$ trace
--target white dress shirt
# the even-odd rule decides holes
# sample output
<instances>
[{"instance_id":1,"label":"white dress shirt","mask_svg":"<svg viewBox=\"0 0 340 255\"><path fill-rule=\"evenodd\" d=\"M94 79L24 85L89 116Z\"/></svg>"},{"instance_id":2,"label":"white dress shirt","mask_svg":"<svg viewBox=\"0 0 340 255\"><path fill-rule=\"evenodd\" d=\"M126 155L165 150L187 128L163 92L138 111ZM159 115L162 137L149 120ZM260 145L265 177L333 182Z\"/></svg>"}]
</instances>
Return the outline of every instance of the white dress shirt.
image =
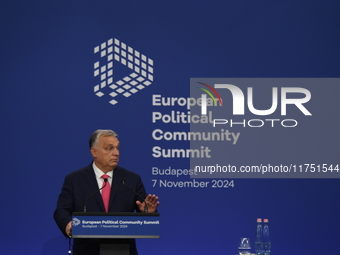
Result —
<instances>
[{"instance_id":1,"label":"white dress shirt","mask_svg":"<svg viewBox=\"0 0 340 255\"><path fill-rule=\"evenodd\" d=\"M104 175L105 173L98 168L95 164L94 161L92 165L96 176L97 184L98 182L98 187L101 188L103 184L104 180L102 177L103 173ZM110 187L112 186L113 172L113 170L108 172L107 171L106 175L110 176L108 177L108 181L110 185Z\"/></svg>"}]
</instances>

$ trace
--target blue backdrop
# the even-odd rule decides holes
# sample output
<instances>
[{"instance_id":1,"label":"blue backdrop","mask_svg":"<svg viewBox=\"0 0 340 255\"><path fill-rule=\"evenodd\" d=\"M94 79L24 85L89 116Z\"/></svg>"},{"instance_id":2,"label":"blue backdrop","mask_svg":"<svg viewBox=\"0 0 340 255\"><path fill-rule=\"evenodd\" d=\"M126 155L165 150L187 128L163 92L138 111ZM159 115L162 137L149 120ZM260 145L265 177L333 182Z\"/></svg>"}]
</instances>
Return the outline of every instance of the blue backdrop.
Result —
<instances>
[{"instance_id":1,"label":"blue backdrop","mask_svg":"<svg viewBox=\"0 0 340 255\"><path fill-rule=\"evenodd\" d=\"M0 40L1 66L0 78L1 84L1 139L3 146L1 157L1 254L67 254L67 242L58 229L52 217L58 195L65 175L91 163L91 157L88 147L88 138L97 128L112 129L119 134L121 145L120 165L141 175L148 192L157 194L161 201L160 211L162 219L160 240L138 240L139 254L236 254L239 237L255 237L256 217L269 217L274 255L293 254L334 254L338 252L339 205L340 183L338 178L326 179L234 179L235 186L226 189L214 188L168 188L155 185L152 180L190 181L190 176L156 176L152 174L152 167L162 168L189 169L189 160L185 158L177 159L156 158L152 156L152 147L176 148L171 142L154 140L151 135L155 128L190 131L187 124L152 123L152 112L173 110L152 105L152 95L158 94L167 97L190 97L190 77L309 77L313 78L338 77L340 63L339 40L339 2L334 0L294 1L241 0L189 1L84 0L80 1L40 1L6 0L0 2L0 20L2 35ZM103 60L93 49L112 38L116 38L153 61L153 82L130 97L120 96L116 105L110 104L109 87L102 88L106 95L100 97L94 94L94 88L101 80L94 76L94 62ZM294 140L296 147L287 145L280 152L281 157L290 156L294 150L294 159L311 151L328 164L338 164L339 143L338 96L340 89L333 86L331 94L321 85L312 91L311 106L318 111L303 127L305 144L300 143L291 132L284 133L280 141ZM129 74L131 69L114 60L113 77L116 82ZM260 140L249 145L260 150L267 142ZM176 147L190 147L187 141L177 142Z\"/></svg>"}]
</instances>

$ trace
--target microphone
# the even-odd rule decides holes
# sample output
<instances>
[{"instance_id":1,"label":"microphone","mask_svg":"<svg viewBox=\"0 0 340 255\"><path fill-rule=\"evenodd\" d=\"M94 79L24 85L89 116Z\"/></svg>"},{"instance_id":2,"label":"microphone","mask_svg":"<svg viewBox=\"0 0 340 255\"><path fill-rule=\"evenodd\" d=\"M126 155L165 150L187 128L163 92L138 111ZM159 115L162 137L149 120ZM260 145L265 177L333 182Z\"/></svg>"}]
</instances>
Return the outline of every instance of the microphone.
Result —
<instances>
[{"instance_id":1,"label":"microphone","mask_svg":"<svg viewBox=\"0 0 340 255\"><path fill-rule=\"evenodd\" d=\"M86 212L86 206L89 199L105 187L106 187L107 183L108 183L108 179L106 178L104 178L104 185L99 189L90 195L86 200L84 204L84 212Z\"/></svg>"},{"instance_id":2,"label":"microphone","mask_svg":"<svg viewBox=\"0 0 340 255\"><path fill-rule=\"evenodd\" d=\"M127 186L124 179L121 180L121 181L123 185L136 195L140 198L141 198L145 205L144 208L144 213L148 213L148 209L147 204L144 198L129 187Z\"/></svg>"}]
</instances>

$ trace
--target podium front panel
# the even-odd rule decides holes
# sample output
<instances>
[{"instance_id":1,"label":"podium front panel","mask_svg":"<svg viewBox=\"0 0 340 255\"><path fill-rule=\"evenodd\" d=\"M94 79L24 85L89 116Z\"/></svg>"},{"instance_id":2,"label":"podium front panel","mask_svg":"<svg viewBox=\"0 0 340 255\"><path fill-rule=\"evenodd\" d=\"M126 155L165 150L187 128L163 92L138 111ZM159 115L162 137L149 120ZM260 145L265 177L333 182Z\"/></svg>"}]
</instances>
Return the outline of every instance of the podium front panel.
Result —
<instances>
[{"instance_id":1,"label":"podium front panel","mask_svg":"<svg viewBox=\"0 0 340 255\"><path fill-rule=\"evenodd\" d=\"M160 222L158 213L73 213L72 223L72 237L75 238L159 238L159 228Z\"/></svg>"}]
</instances>

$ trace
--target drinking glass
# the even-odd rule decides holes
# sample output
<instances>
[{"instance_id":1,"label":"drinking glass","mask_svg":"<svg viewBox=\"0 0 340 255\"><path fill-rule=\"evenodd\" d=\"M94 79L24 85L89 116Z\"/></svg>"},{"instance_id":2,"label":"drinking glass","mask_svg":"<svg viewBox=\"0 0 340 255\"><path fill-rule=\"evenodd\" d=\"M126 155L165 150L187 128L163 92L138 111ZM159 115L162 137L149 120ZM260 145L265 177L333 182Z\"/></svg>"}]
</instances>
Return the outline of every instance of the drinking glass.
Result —
<instances>
[{"instance_id":1,"label":"drinking glass","mask_svg":"<svg viewBox=\"0 0 340 255\"><path fill-rule=\"evenodd\" d=\"M239 251L239 255L250 255L251 251L250 240L249 238L241 238L240 241L238 251Z\"/></svg>"}]
</instances>

